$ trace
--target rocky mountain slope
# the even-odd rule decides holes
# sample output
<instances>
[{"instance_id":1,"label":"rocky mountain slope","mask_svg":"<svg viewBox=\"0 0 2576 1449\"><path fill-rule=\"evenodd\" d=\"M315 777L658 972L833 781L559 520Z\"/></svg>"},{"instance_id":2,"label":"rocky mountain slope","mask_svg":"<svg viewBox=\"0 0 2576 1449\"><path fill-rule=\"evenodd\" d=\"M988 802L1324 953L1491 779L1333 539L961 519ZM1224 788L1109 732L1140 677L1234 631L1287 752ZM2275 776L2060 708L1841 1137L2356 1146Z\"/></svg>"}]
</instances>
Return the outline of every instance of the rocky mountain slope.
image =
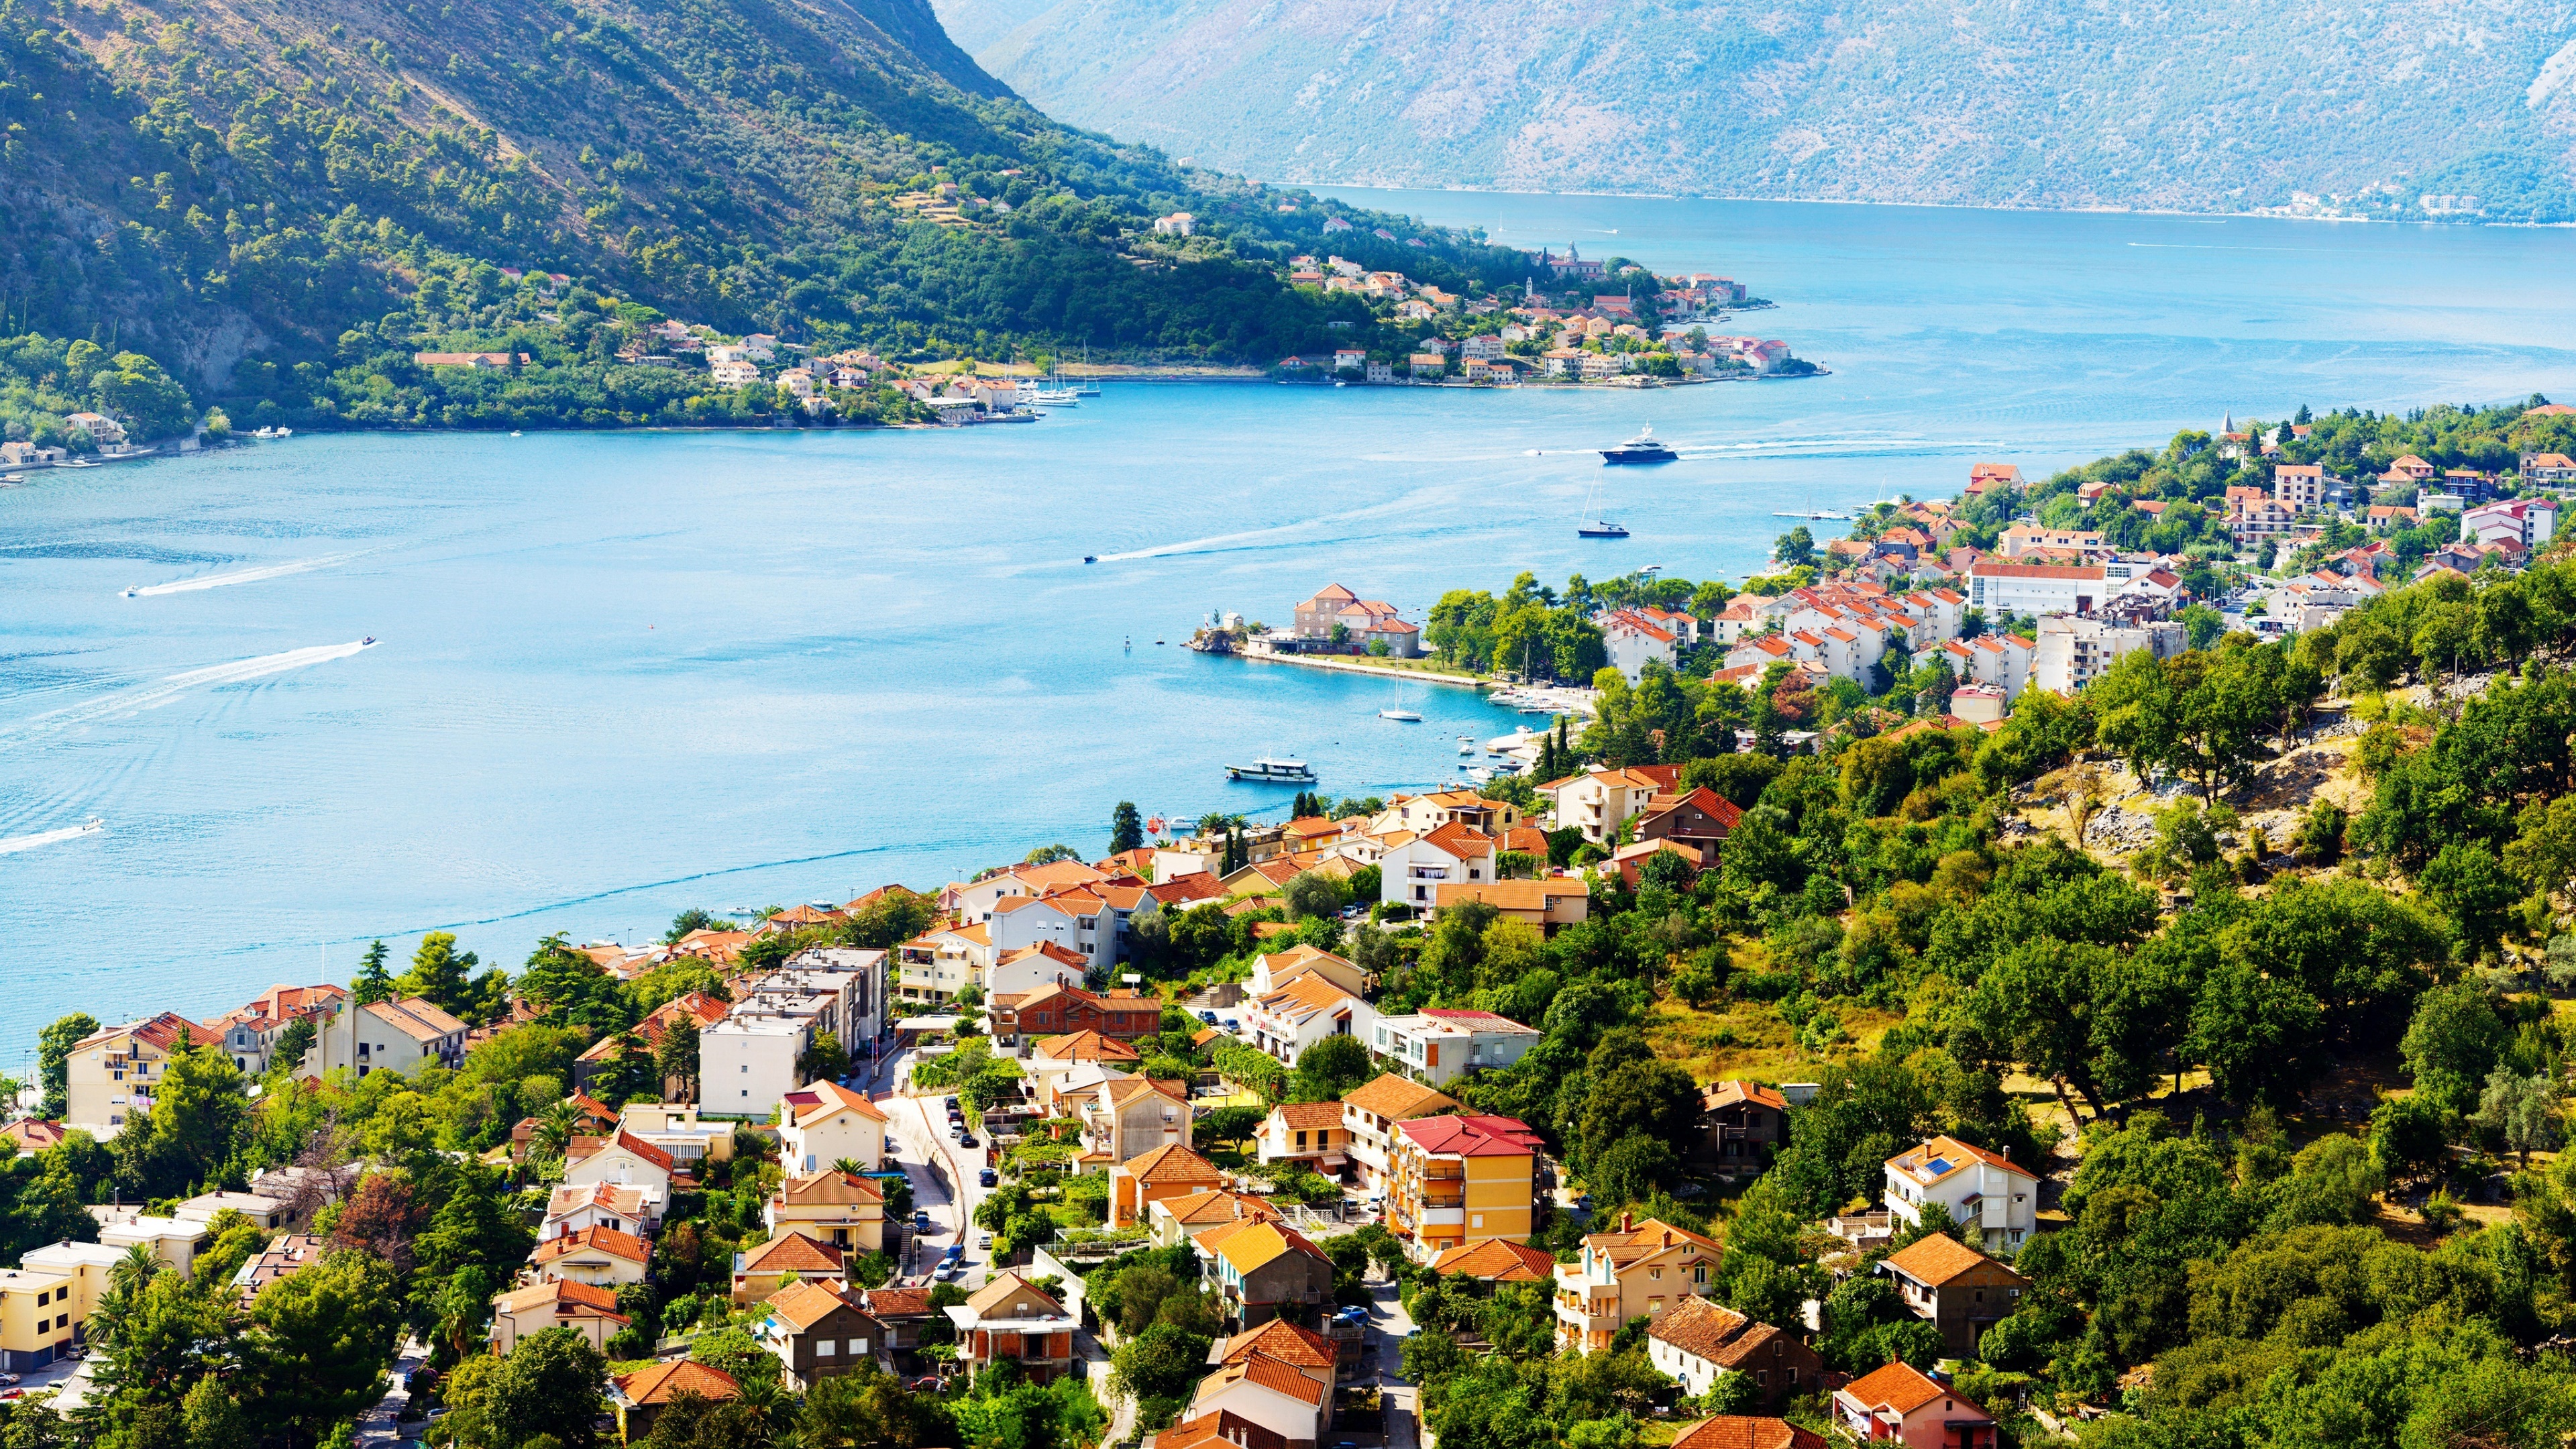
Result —
<instances>
[{"instance_id":1,"label":"rocky mountain slope","mask_svg":"<svg viewBox=\"0 0 2576 1449\"><path fill-rule=\"evenodd\" d=\"M1049 113L1248 174L1287 181L1681 193L2055 207L2122 207L2576 218L2576 5L2372 0L2349 6L2233 0L2047 5L1977 0L1925 7L1884 0L1653 0L1610 6L1519 0L1476 6L1417 0L935 0L950 33L991 71Z\"/></svg>"},{"instance_id":2,"label":"rocky mountain slope","mask_svg":"<svg viewBox=\"0 0 2576 1449\"><path fill-rule=\"evenodd\" d=\"M1318 304L1287 289L1274 264L1321 234L1323 209L1281 213L1252 187L1057 124L1016 97L952 43L920 0L49 0L1 0L0 333L37 332L149 352L203 393L256 393L298 407L297 368L408 349L471 298L490 301L504 268L569 274L612 296L737 332L762 330L819 344L985 351L1079 342L1099 349L1266 358L1324 337ZM1202 214L1204 235L1182 256L1139 258L1125 251L1156 215L1184 206Z\"/></svg>"}]
</instances>

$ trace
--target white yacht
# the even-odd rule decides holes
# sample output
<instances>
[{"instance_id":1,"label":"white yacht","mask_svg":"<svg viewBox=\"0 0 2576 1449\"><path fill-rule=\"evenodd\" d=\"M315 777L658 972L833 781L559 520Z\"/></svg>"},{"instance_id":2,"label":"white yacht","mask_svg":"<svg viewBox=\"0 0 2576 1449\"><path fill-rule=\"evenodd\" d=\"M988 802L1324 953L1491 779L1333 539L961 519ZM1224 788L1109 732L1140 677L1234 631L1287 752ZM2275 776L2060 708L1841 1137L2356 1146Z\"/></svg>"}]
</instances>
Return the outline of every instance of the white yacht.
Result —
<instances>
[{"instance_id":1,"label":"white yacht","mask_svg":"<svg viewBox=\"0 0 2576 1449\"><path fill-rule=\"evenodd\" d=\"M1257 757L1250 765L1229 765L1225 767L1230 779L1240 781L1313 783L1316 777L1311 767L1301 760L1265 757Z\"/></svg>"},{"instance_id":2,"label":"white yacht","mask_svg":"<svg viewBox=\"0 0 2576 1449\"><path fill-rule=\"evenodd\" d=\"M1423 722L1423 716L1417 712L1396 708L1388 708L1378 711L1378 718L1399 722L1418 723Z\"/></svg>"}]
</instances>

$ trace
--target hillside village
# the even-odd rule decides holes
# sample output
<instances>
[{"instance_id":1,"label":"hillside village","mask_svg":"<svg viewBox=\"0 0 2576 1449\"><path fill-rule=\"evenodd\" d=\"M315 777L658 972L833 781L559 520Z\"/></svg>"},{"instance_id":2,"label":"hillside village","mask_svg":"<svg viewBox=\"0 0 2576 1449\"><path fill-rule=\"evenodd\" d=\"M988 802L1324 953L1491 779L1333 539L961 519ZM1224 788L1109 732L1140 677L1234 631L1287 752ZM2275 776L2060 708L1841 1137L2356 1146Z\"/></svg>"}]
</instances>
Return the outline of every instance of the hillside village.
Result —
<instances>
[{"instance_id":1,"label":"hillside village","mask_svg":"<svg viewBox=\"0 0 2576 1449\"><path fill-rule=\"evenodd\" d=\"M2576 566L2554 540L2570 408L2513 409L2226 428L2038 480L1979 463L1956 500L1873 509L1843 541L1784 536L1770 577L1745 590L1652 577L1445 595L1418 634L1435 655L1588 682L1590 717L1552 719L1527 773L1365 799L1301 792L1279 821L1112 812L1102 853L1051 843L960 880L724 917L689 911L657 942L541 942L515 975L427 935L404 971L379 948L352 984L279 985L224 1016L57 1022L0 1186L6 1442L161 1414L317 1441L342 1428L468 1446L766 1443L1004 1444L1461 1445L2199 1443L2224 1424L2271 1443L2370 1394L2369 1425L2305 1443L2554 1442L2575 1374L2576 1158L2563 1156L2576 871L2564 742L2576 733ZM1288 637L1395 648L1391 609L1336 586L1304 602ZM312 1367L315 1323L364 1348ZM196 1323L184 1350L145 1328L172 1313Z\"/></svg>"},{"instance_id":2,"label":"hillside village","mask_svg":"<svg viewBox=\"0 0 2576 1449\"><path fill-rule=\"evenodd\" d=\"M1271 370L1279 378L1382 384L1451 382L1506 387L1524 382L1649 384L1654 381L1809 375L1817 371L1777 339L1712 334L1731 307L1766 306L1733 279L1702 272L1661 279L1635 263L1586 261L1570 246L1562 257L1543 249L1529 255L1529 272L1522 284L1472 298L1334 255L1293 257L1287 277L1291 285L1366 302L1374 338L1321 355L1289 355ZM1357 318L1336 318L1336 328L1357 326Z\"/></svg>"}]
</instances>

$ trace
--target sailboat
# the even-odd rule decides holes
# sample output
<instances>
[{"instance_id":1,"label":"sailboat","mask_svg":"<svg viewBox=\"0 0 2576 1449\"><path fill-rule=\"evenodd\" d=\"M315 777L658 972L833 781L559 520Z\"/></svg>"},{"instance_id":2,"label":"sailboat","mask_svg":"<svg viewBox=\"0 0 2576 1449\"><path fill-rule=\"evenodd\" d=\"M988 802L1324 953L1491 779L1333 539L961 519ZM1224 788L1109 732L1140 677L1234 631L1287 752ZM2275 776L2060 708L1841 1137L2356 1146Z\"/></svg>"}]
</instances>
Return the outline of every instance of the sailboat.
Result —
<instances>
[{"instance_id":1,"label":"sailboat","mask_svg":"<svg viewBox=\"0 0 2576 1449\"><path fill-rule=\"evenodd\" d=\"M1629 532L1622 524L1597 516L1591 521L1578 524L1578 538L1591 539L1624 539L1630 536ZM1585 512L1590 514L1600 486L1597 479L1587 494Z\"/></svg>"}]
</instances>

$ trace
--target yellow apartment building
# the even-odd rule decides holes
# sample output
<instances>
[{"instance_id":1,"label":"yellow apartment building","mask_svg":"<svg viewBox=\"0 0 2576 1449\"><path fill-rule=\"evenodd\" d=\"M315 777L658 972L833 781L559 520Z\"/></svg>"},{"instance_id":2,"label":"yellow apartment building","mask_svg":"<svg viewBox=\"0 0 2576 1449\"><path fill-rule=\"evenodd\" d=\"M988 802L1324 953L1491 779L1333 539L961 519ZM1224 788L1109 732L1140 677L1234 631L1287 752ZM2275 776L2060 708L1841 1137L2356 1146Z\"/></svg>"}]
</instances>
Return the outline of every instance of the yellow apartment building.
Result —
<instances>
[{"instance_id":1,"label":"yellow apartment building","mask_svg":"<svg viewBox=\"0 0 2576 1449\"><path fill-rule=\"evenodd\" d=\"M1426 1264L1443 1251L1493 1239L1522 1241L1534 1231L1538 1161L1543 1149L1539 1137L1519 1120L1501 1116L1440 1116L1396 1122L1391 1134L1393 1182L1388 1201L1388 1230L1410 1240L1413 1256Z\"/></svg>"}]
</instances>

